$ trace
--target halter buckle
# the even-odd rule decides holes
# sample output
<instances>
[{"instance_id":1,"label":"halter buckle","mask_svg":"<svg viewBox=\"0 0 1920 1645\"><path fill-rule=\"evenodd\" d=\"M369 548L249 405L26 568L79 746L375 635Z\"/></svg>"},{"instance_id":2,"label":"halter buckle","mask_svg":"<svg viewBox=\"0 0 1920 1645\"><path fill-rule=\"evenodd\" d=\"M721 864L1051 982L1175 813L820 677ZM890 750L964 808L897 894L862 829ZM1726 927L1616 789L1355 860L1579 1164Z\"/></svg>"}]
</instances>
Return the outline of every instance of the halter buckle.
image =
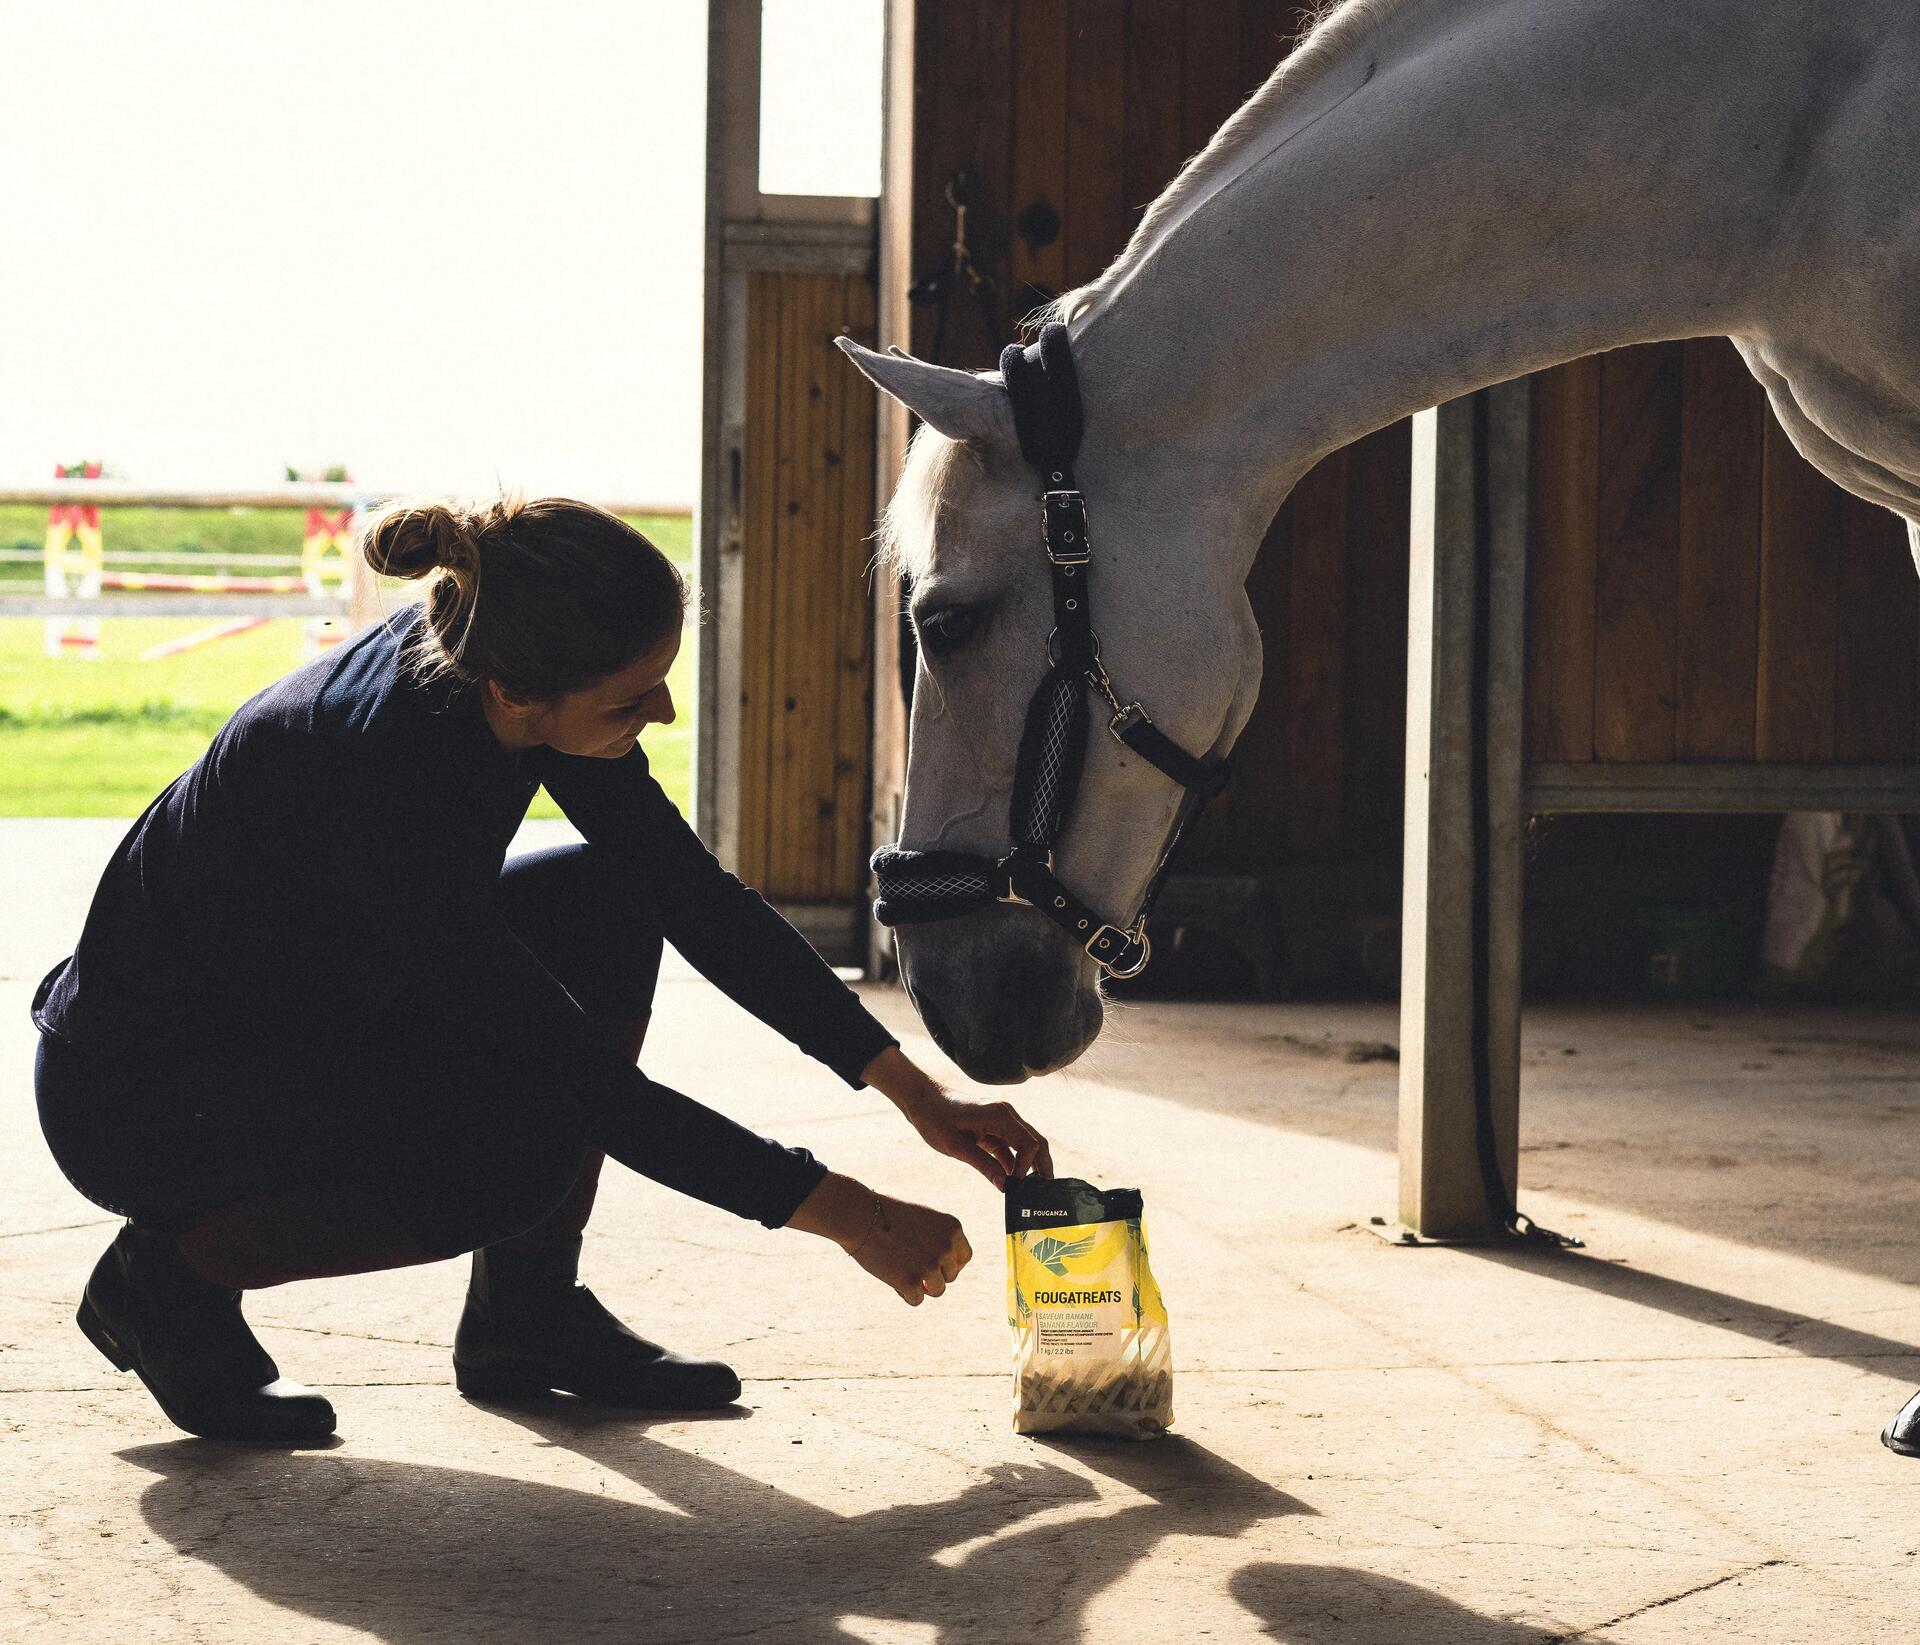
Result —
<instances>
[{"instance_id":1,"label":"halter buckle","mask_svg":"<svg viewBox=\"0 0 1920 1645\"><path fill-rule=\"evenodd\" d=\"M1091 554L1085 497L1080 490L1051 490L1042 494L1043 540L1048 559L1055 566L1084 566L1090 562Z\"/></svg>"},{"instance_id":2,"label":"halter buckle","mask_svg":"<svg viewBox=\"0 0 1920 1645\"><path fill-rule=\"evenodd\" d=\"M1137 928L1129 930L1104 923L1084 945L1084 950L1112 979L1125 980L1138 975L1145 969L1151 959L1151 945L1143 920ZM1124 968L1101 954L1102 947L1109 948L1116 957L1135 945L1139 950L1139 957L1134 963Z\"/></svg>"},{"instance_id":3,"label":"halter buckle","mask_svg":"<svg viewBox=\"0 0 1920 1645\"><path fill-rule=\"evenodd\" d=\"M1004 892L996 896L996 901L1004 905L1031 907L1035 906L1031 900L1019 894L1013 883L1013 870L1010 860L1002 862L999 866L1006 873L1006 888ZM1044 867L1046 872L1050 874L1054 871L1054 856L1052 851L1048 851L1045 858Z\"/></svg>"},{"instance_id":4,"label":"halter buckle","mask_svg":"<svg viewBox=\"0 0 1920 1645\"><path fill-rule=\"evenodd\" d=\"M1140 703L1134 702L1119 707L1110 720L1108 729L1120 741L1125 742L1127 732L1141 725L1152 726L1151 717Z\"/></svg>"}]
</instances>

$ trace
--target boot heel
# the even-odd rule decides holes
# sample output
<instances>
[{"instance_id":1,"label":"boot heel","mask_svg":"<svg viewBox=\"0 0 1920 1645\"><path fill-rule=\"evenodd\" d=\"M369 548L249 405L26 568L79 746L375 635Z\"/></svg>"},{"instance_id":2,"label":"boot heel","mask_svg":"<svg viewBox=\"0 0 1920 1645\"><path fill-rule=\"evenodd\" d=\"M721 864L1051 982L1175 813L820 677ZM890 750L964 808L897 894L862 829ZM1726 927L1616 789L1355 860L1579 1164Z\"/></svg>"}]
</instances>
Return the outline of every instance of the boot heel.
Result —
<instances>
[{"instance_id":1,"label":"boot heel","mask_svg":"<svg viewBox=\"0 0 1920 1645\"><path fill-rule=\"evenodd\" d=\"M549 1397L553 1386L533 1373L511 1369L482 1369L468 1368L455 1364L455 1380L458 1391L465 1397L505 1401Z\"/></svg>"},{"instance_id":2,"label":"boot heel","mask_svg":"<svg viewBox=\"0 0 1920 1645\"><path fill-rule=\"evenodd\" d=\"M89 1298L83 1298L76 1315L76 1323L88 1340L115 1369L124 1372L133 1368L133 1358L109 1333Z\"/></svg>"}]
</instances>

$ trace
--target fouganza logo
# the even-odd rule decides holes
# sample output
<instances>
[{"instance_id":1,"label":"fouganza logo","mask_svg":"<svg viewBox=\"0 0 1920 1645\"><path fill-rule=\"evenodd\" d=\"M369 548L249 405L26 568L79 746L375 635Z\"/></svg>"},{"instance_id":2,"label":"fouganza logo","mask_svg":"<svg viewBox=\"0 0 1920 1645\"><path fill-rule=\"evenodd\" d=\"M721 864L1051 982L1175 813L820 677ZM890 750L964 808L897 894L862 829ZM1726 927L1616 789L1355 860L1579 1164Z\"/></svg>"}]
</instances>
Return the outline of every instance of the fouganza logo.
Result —
<instances>
[{"instance_id":1,"label":"fouganza logo","mask_svg":"<svg viewBox=\"0 0 1920 1645\"><path fill-rule=\"evenodd\" d=\"M1023 1207L1021 1213L1022 1219L1041 1218L1064 1219L1070 1214L1066 1209L1036 1209Z\"/></svg>"},{"instance_id":2,"label":"fouganza logo","mask_svg":"<svg viewBox=\"0 0 1920 1645\"><path fill-rule=\"evenodd\" d=\"M1036 1290L1033 1297L1033 1304L1043 1306L1117 1304L1123 1299L1118 1289L1084 1290Z\"/></svg>"}]
</instances>

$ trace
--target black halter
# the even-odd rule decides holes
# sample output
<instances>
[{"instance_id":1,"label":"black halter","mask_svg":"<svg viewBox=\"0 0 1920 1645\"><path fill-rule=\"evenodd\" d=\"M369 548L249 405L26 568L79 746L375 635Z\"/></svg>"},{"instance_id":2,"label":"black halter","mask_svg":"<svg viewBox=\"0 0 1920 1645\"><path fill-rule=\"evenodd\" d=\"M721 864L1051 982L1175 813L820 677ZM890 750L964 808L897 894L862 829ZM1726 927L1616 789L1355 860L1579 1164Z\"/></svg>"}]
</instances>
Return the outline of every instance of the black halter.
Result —
<instances>
[{"instance_id":1,"label":"black halter","mask_svg":"<svg viewBox=\"0 0 1920 1645\"><path fill-rule=\"evenodd\" d=\"M1106 672L1090 613L1091 552L1086 503L1072 472L1083 430L1082 409L1066 326L1045 325L1035 345L1009 345L1000 361L1023 457L1040 472L1044 544L1052 583L1054 626L1046 647L1047 671L1031 700L1019 749L1009 820L1012 850L999 860L951 851L918 852L890 845L876 852L871 863L877 879L876 919L889 926L955 917L995 902L1034 908L1060 926L1111 976L1127 978L1143 970L1152 954L1145 923L1189 826L1203 805L1227 784L1227 763L1195 759L1159 730L1139 703L1123 701ZM1111 734L1186 790L1173 830L1131 925L1107 923L1065 887L1053 873L1053 853L1077 798L1087 745L1089 686L1104 700Z\"/></svg>"}]
</instances>

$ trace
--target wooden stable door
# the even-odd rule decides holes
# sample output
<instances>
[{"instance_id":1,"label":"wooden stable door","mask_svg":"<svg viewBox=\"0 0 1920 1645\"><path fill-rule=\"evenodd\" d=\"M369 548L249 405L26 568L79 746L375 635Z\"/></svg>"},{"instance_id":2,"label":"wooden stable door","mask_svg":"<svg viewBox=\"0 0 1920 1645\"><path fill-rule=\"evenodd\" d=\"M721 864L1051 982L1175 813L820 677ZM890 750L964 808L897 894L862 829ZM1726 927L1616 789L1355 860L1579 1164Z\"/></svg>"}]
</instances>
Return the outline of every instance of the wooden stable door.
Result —
<instances>
[{"instance_id":1,"label":"wooden stable door","mask_svg":"<svg viewBox=\"0 0 1920 1645\"><path fill-rule=\"evenodd\" d=\"M871 389L833 344L840 333L873 342L875 203L871 198L771 195L759 191L760 7L757 0L716 0L711 9L702 484L698 527L702 608L696 798L698 828L724 861L793 920L828 959L851 964L865 957L873 615L869 568L875 512L876 407Z\"/></svg>"},{"instance_id":2,"label":"wooden stable door","mask_svg":"<svg viewBox=\"0 0 1920 1645\"><path fill-rule=\"evenodd\" d=\"M855 904L864 897L872 621L866 581L873 516L874 395L832 341L841 333L872 343L873 287L861 274L759 272L748 277L742 538L738 873L780 903Z\"/></svg>"}]
</instances>

